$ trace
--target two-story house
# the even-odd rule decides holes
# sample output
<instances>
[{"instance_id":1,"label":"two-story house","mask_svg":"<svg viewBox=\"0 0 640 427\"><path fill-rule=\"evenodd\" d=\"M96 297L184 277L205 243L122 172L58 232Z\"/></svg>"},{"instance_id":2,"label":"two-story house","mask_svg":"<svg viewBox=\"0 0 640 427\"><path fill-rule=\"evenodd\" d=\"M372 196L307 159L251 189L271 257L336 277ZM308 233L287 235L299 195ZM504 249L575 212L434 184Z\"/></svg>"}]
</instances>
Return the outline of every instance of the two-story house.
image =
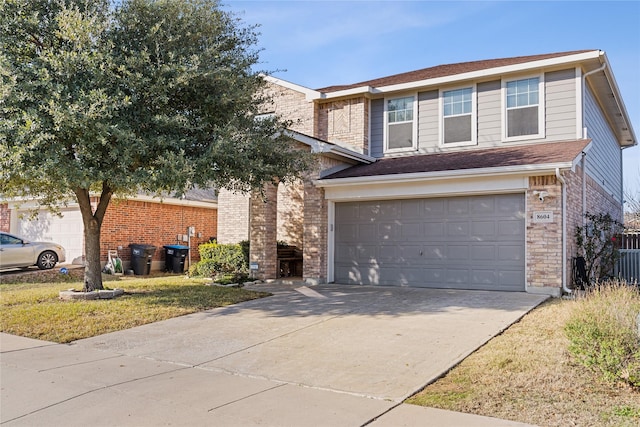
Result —
<instances>
[{"instance_id":1,"label":"two-story house","mask_svg":"<svg viewBox=\"0 0 640 427\"><path fill-rule=\"evenodd\" d=\"M276 241L283 240L303 249L303 276L308 282L516 291L559 295L571 287L571 262L577 251L574 239L575 227L583 224L584 213L608 212L622 220L622 152L638 142L604 51L588 50L478 61L438 66L358 83L313 90L268 76L274 103L265 110L295 121L289 136L318 155L317 169L298 184L265 187L265 195L240 195L221 190L218 201L218 240L225 243L250 238L252 267L257 278L277 278Z\"/></svg>"}]
</instances>

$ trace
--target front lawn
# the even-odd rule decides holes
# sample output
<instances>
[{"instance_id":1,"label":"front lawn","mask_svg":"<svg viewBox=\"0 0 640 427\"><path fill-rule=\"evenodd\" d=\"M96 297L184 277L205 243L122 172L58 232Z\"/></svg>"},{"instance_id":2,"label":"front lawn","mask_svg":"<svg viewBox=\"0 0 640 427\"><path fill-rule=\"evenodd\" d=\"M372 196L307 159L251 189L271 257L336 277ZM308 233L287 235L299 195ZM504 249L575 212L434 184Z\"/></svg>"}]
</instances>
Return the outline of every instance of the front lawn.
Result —
<instances>
[{"instance_id":1,"label":"front lawn","mask_svg":"<svg viewBox=\"0 0 640 427\"><path fill-rule=\"evenodd\" d=\"M120 288L125 290L125 295L111 300L63 301L59 299L59 291L73 288L81 290L82 284L73 272L68 276L52 273L48 275L27 274L17 278L3 277L0 286L0 331L21 336L63 343L146 324L216 307L220 307L267 296L267 293L205 285L205 280L191 279L180 276L168 276L141 278L124 277L119 280L114 276L104 276L112 280L104 281L105 288ZM46 277L44 284L39 278Z\"/></svg>"},{"instance_id":2,"label":"front lawn","mask_svg":"<svg viewBox=\"0 0 640 427\"><path fill-rule=\"evenodd\" d=\"M580 363L580 359L568 352L571 344L564 327L584 311L584 301L553 299L541 305L463 361L445 376L427 387L420 393L409 399L407 403L477 414L544 426L640 426L640 391L622 381L618 382L607 380L595 369L589 369ZM637 309L639 300L636 293L633 310ZM614 309L621 314L623 310L618 304ZM598 341L603 342L608 338L602 336Z\"/></svg>"}]
</instances>

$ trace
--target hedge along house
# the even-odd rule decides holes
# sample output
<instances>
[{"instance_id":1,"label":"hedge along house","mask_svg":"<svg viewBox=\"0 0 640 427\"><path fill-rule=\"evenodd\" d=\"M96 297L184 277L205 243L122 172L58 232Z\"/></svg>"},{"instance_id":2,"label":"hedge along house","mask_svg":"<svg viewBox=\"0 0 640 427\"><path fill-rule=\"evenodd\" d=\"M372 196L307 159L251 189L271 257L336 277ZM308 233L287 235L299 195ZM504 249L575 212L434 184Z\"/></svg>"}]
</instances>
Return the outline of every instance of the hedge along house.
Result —
<instances>
[{"instance_id":1,"label":"hedge along house","mask_svg":"<svg viewBox=\"0 0 640 427\"><path fill-rule=\"evenodd\" d=\"M106 213L101 230L101 260L103 264L107 262L109 250L116 250L128 269L131 255L130 244L141 244L152 245L157 248L152 259L152 270L164 269L164 245L175 244L188 245L184 239L187 235L187 227L195 227L195 235L188 239L191 245L192 261L197 261L199 257L197 249L198 245L215 237L217 229L217 205L215 192L211 190L194 190L189 192L182 198L169 197L161 198L139 195L126 199L113 198ZM45 209L40 209L34 219L29 215L37 203L28 201L10 201L0 204L0 230L19 235L31 240L54 241L62 245L67 252L67 262L80 265L84 263L84 241L82 217L78 206L73 202L62 208L59 216ZM91 202L96 206L99 200L94 197Z\"/></svg>"},{"instance_id":2,"label":"hedge along house","mask_svg":"<svg viewBox=\"0 0 640 427\"><path fill-rule=\"evenodd\" d=\"M256 195L242 196L220 191L218 237L222 243L251 238L251 258L259 278L276 278L276 240L291 240L303 247L303 277L310 282L518 291L558 295L570 288L571 259L578 254L573 237L576 226L583 224L584 213L608 212L616 219L622 220L622 150L638 143L606 55L597 49L444 65L348 85L313 90L273 78L267 78L275 101L268 111L296 122L289 135L303 146L319 154L318 168L298 185L293 198L289 188L266 187L266 201ZM281 238L290 232L295 238Z\"/></svg>"}]
</instances>

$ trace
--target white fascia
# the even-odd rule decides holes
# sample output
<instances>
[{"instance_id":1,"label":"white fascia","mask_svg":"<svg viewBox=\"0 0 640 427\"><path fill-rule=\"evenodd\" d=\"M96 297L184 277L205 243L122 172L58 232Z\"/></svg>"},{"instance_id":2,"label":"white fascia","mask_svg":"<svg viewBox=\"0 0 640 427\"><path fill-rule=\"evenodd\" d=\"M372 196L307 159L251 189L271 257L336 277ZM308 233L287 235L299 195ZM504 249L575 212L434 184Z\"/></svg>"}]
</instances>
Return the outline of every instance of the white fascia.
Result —
<instances>
[{"instance_id":1,"label":"white fascia","mask_svg":"<svg viewBox=\"0 0 640 427\"><path fill-rule=\"evenodd\" d=\"M206 201L188 200L171 197L160 198L152 196L144 195L135 195L135 196L120 198L124 200L140 201L144 202L159 203L167 205L173 205L191 207L195 207L211 209L217 209L217 201ZM112 198L117 200L120 199L116 194Z\"/></svg>"},{"instance_id":2,"label":"white fascia","mask_svg":"<svg viewBox=\"0 0 640 427\"><path fill-rule=\"evenodd\" d=\"M306 87L284 80L280 79L270 76L263 76L264 80L271 83L287 88L305 95L305 99L310 102L311 101L322 98L322 93Z\"/></svg>"},{"instance_id":3,"label":"white fascia","mask_svg":"<svg viewBox=\"0 0 640 427\"><path fill-rule=\"evenodd\" d=\"M508 73L515 73L535 69L573 63L593 59L599 58L603 52L597 50L582 53L511 65L486 69L465 73L457 74L436 78L386 86L376 87L366 86L328 93L322 95L322 99L328 99L341 97L364 93L369 94L381 94L391 92L407 91L422 87L443 85L463 80L469 80L495 76L501 76Z\"/></svg>"},{"instance_id":4,"label":"white fascia","mask_svg":"<svg viewBox=\"0 0 640 427\"><path fill-rule=\"evenodd\" d=\"M509 175L530 175L555 174L556 169L572 169L574 166L574 161L569 162L564 162L535 165L513 166L447 171L426 172L357 177L347 178L325 179L320 179L313 182L316 186L326 188L368 184L384 184L409 183L419 181L424 181L450 179L465 179L472 178L493 177Z\"/></svg>"},{"instance_id":5,"label":"white fascia","mask_svg":"<svg viewBox=\"0 0 640 427\"><path fill-rule=\"evenodd\" d=\"M114 195L111 200L128 200L181 206L196 207L211 209L217 209L217 201L205 201L187 200L170 197L163 198L145 195L137 195L126 197ZM46 209L46 206L41 206L36 199L23 198L21 199L6 200L10 209L22 209L26 210L39 209ZM79 206L76 200L69 199L66 204L62 203L57 207L61 209L77 209ZM91 193L91 197L99 197L100 193Z\"/></svg>"},{"instance_id":6,"label":"white fascia","mask_svg":"<svg viewBox=\"0 0 640 427\"><path fill-rule=\"evenodd\" d=\"M325 142L309 136L294 131L287 130L283 131L286 136L311 147L313 153L332 154L342 158L344 158L358 162L368 164L375 162L376 158L363 154L345 147Z\"/></svg>"}]
</instances>

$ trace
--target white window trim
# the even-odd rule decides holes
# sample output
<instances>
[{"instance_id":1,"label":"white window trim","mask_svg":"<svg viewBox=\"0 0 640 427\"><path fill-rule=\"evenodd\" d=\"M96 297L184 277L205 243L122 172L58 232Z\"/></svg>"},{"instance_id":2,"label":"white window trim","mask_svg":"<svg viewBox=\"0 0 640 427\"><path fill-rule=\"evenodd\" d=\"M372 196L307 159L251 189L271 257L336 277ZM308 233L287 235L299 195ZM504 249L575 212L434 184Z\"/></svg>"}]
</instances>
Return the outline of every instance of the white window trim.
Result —
<instances>
[{"instance_id":1,"label":"white window trim","mask_svg":"<svg viewBox=\"0 0 640 427\"><path fill-rule=\"evenodd\" d=\"M546 134L545 129L546 106L545 97L545 88L544 73L532 75L526 75L510 78L503 78L501 82L501 115L502 137L505 142L529 140L534 139L544 139ZM538 77L539 81L538 94L538 134L525 135L514 137L508 137L507 120L506 84L510 82Z\"/></svg>"},{"instance_id":2,"label":"white window trim","mask_svg":"<svg viewBox=\"0 0 640 427\"><path fill-rule=\"evenodd\" d=\"M417 130L418 116L418 95L416 91L415 93L404 94L391 97L384 97L384 123L383 127L384 143L384 148L383 153L396 153L416 151L418 144L418 134ZM413 96L413 109L412 132L412 147L394 148L389 148L388 145L389 128L388 117L388 101L391 100L401 98L410 97Z\"/></svg>"},{"instance_id":3,"label":"white window trim","mask_svg":"<svg viewBox=\"0 0 640 427\"><path fill-rule=\"evenodd\" d=\"M439 104L438 112L439 116L439 141L440 147L456 147L477 145L477 86L475 82L474 84L453 87L439 90L438 100ZM472 96L471 103L472 101L471 120L471 141L465 141L449 143L444 143L444 92L462 89L466 89L471 87L472 91Z\"/></svg>"}]
</instances>

